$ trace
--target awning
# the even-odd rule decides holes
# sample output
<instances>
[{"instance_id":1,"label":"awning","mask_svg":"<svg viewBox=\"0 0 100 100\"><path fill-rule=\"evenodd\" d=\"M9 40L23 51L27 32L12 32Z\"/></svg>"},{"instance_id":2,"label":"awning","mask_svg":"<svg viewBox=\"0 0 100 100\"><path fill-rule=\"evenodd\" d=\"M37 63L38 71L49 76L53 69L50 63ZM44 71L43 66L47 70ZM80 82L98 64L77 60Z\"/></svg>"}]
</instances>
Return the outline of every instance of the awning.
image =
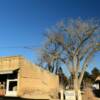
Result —
<instances>
[{"instance_id":1,"label":"awning","mask_svg":"<svg viewBox=\"0 0 100 100\"><path fill-rule=\"evenodd\" d=\"M3 74L12 74L14 72L12 71L0 71L0 75Z\"/></svg>"},{"instance_id":2,"label":"awning","mask_svg":"<svg viewBox=\"0 0 100 100\"><path fill-rule=\"evenodd\" d=\"M5 74L12 74L15 70L19 69L17 67L17 69L5 70L0 71L0 75Z\"/></svg>"}]
</instances>

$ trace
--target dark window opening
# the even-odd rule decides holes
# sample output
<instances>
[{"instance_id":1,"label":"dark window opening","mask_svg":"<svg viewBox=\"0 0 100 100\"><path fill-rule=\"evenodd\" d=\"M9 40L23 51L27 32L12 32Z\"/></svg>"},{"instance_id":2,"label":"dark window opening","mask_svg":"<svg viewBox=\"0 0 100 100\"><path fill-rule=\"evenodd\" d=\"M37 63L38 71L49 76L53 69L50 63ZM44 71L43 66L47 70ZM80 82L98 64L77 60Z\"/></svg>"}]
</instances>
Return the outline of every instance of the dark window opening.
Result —
<instances>
[{"instance_id":1,"label":"dark window opening","mask_svg":"<svg viewBox=\"0 0 100 100\"><path fill-rule=\"evenodd\" d=\"M9 91L16 91L17 89L17 81L13 81L9 82Z\"/></svg>"},{"instance_id":2,"label":"dark window opening","mask_svg":"<svg viewBox=\"0 0 100 100\"><path fill-rule=\"evenodd\" d=\"M12 74L8 74L7 78L8 76L8 79L17 79L18 73L18 71L14 71Z\"/></svg>"}]
</instances>

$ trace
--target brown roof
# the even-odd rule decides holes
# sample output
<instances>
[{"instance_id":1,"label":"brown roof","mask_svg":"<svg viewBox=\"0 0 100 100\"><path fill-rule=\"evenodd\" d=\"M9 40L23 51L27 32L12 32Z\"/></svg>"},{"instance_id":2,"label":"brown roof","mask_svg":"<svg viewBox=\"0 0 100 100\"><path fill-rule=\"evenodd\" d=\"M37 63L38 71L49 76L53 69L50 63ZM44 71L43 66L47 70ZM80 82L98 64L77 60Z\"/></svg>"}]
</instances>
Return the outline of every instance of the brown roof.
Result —
<instances>
[{"instance_id":1,"label":"brown roof","mask_svg":"<svg viewBox=\"0 0 100 100\"><path fill-rule=\"evenodd\" d=\"M96 80L100 80L100 74L96 79Z\"/></svg>"}]
</instances>

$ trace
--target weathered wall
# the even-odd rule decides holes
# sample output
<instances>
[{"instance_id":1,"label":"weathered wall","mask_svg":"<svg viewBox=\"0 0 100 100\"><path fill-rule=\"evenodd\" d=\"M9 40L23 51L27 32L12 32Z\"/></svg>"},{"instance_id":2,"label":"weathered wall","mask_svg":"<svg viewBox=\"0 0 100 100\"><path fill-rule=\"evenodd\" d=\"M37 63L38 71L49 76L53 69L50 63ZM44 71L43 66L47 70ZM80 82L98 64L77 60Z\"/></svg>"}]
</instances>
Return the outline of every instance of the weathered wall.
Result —
<instances>
[{"instance_id":1,"label":"weathered wall","mask_svg":"<svg viewBox=\"0 0 100 100\"><path fill-rule=\"evenodd\" d=\"M20 79L19 83L20 81L19 86L19 95L21 95L21 96L29 94L29 95L33 95L35 94L36 98L38 95L42 95L43 97L43 94L45 98L47 96L51 96L53 97L57 96L57 94L59 87L59 83L58 76L54 75L51 73L43 69L38 66L31 63L27 61L22 59L23 60L19 60L22 62L22 65L20 69Z\"/></svg>"},{"instance_id":2,"label":"weathered wall","mask_svg":"<svg viewBox=\"0 0 100 100\"><path fill-rule=\"evenodd\" d=\"M59 90L59 85L58 76L54 75L51 73L34 64L33 64L30 62L24 59L23 57L19 56L12 56L10 57L0 57L0 71L10 71L8 70L12 71L16 69L20 69L18 71L18 96L33 98L39 97L42 98L40 97L46 98L50 97L50 96L55 98L57 96L58 88Z\"/></svg>"},{"instance_id":3,"label":"weathered wall","mask_svg":"<svg viewBox=\"0 0 100 100\"><path fill-rule=\"evenodd\" d=\"M14 70L19 68L19 62L20 56L12 56L8 57L0 57L0 71L5 71Z\"/></svg>"}]
</instances>

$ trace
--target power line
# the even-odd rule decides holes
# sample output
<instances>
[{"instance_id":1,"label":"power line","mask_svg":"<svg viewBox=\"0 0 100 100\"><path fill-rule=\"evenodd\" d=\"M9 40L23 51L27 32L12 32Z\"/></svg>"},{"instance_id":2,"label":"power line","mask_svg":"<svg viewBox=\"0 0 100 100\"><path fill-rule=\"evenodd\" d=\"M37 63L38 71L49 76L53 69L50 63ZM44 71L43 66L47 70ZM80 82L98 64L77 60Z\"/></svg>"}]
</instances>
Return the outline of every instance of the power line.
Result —
<instances>
[{"instance_id":1,"label":"power line","mask_svg":"<svg viewBox=\"0 0 100 100\"><path fill-rule=\"evenodd\" d=\"M0 49L28 49L32 50L39 49L41 47L38 45L33 45L29 46L0 46Z\"/></svg>"}]
</instances>

